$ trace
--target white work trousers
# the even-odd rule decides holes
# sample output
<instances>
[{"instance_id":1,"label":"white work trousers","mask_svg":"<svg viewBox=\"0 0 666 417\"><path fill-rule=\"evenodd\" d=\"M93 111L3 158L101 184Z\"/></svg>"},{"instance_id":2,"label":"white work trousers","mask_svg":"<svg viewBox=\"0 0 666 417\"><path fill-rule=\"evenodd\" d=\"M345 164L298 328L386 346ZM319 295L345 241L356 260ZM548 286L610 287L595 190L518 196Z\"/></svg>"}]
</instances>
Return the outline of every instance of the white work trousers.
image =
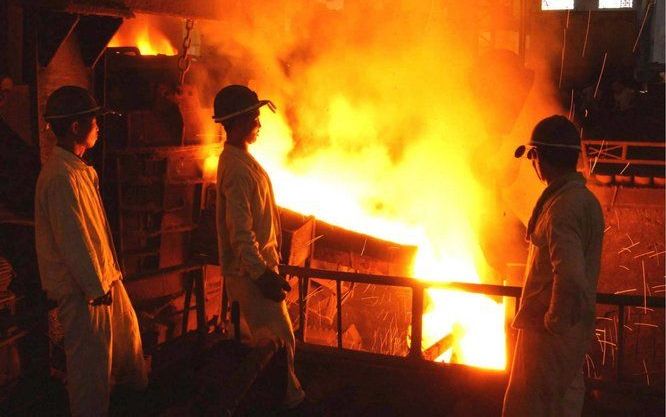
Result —
<instances>
[{"instance_id":1,"label":"white work trousers","mask_svg":"<svg viewBox=\"0 0 666 417\"><path fill-rule=\"evenodd\" d=\"M590 330L580 324L570 330L567 335L552 335L545 330L531 329L523 329L519 330L510 380L505 396L502 417L580 417L583 410L585 390L582 368L585 355L590 338Z\"/></svg>"},{"instance_id":2,"label":"white work trousers","mask_svg":"<svg viewBox=\"0 0 666 417\"><path fill-rule=\"evenodd\" d=\"M261 293L257 285L253 283L249 277L225 276L225 285L231 302L238 301L241 313L241 330L244 338L249 338L250 343L254 344L264 338L275 340L279 346L286 349L288 365L286 391L284 401L285 407L289 408L299 404L304 399L305 394L298 379L295 374L294 367L295 339L290 318L284 301L279 303L265 298Z\"/></svg>"},{"instance_id":3,"label":"white work trousers","mask_svg":"<svg viewBox=\"0 0 666 417\"><path fill-rule=\"evenodd\" d=\"M82 293L69 294L58 300L58 315L64 330L64 341L67 366L67 387L70 403L70 409L72 417L103 417L108 414L110 391L112 384L124 384L136 389L143 389L148 385L137 318L122 282L117 280L112 283L112 305L91 306Z\"/></svg>"}]
</instances>

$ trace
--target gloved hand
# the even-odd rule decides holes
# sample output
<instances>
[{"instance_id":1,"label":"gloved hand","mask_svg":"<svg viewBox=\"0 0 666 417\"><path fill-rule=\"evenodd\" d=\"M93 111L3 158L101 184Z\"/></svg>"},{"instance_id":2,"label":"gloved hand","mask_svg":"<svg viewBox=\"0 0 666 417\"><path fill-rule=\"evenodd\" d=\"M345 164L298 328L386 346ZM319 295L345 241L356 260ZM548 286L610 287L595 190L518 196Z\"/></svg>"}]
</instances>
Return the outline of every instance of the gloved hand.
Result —
<instances>
[{"instance_id":1,"label":"gloved hand","mask_svg":"<svg viewBox=\"0 0 666 417\"><path fill-rule=\"evenodd\" d=\"M107 305L107 306L112 304L112 300L111 291L110 289L107 293L100 297L96 298L89 302L90 305L94 306Z\"/></svg>"},{"instance_id":2,"label":"gloved hand","mask_svg":"<svg viewBox=\"0 0 666 417\"><path fill-rule=\"evenodd\" d=\"M259 288L263 296L276 302L282 302L286 297L286 291L289 291L291 288L285 278L276 273L272 269L267 268L264 273L257 278L254 282Z\"/></svg>"}]
</instances>

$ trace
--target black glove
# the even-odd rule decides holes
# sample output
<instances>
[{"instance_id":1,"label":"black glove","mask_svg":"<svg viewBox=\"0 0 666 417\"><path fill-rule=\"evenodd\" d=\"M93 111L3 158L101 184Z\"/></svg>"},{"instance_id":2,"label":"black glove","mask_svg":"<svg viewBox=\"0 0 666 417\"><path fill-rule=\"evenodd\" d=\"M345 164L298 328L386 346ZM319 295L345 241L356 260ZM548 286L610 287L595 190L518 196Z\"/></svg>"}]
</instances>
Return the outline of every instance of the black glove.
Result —
<instances>
[{"instance_id":1,"label":"black glove","mask_svg":"<svg viewBox=\"0 0 666 417\"><path fill-rule=\"evenodd\" d=\"M107 305L107 306L112 304L112 300L111 291L110 289L106 294L97 298L93 299L89 304L93 306Z\"/></svg>"},{"instance_id":2,"label":"black glove","mask_svg":"<svg viewBox=\"0 0 666 417\"><path fill-rule=\"evenodd\" d=\"M264 297L277 302L283 301L286 297L286 292L290 290L291 288L286 279L270 269L266 269L264 273L257 278L254 282L259 288Z\"/></svg>"}]
</instances>

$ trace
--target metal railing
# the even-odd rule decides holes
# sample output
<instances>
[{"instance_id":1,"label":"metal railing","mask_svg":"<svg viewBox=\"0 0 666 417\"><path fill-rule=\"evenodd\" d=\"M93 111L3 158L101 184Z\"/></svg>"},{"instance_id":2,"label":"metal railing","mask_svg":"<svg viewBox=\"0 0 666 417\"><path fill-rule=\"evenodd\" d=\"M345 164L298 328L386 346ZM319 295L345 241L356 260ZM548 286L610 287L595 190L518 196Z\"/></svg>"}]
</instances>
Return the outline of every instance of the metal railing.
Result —
<instances>
[{"instance_id":1,"label":"metal railing","mask_svg":"<svg viewBox=\"0 0 666 417\"><path fill-rule=\"evenodd\" d=\"M408 357L414 359L425 360L422 352L422 339L423 335L422 320L424 305L424 290L429 289L437 289L454 290L493 296L515 298L515 310L519 309L522 287L471 283L423 281L414 278L384 275L376 275L306 268L287 265L280 265L281 273L299 278L298 306L300 325L296 332L297 339L301 342L305 342L305 335L304 331L306 324L308 280L312 278L331 280L336 281L337 349L343 349L342 337L343 333L342 324L342 295L341 286L342 282L359 283L408 288L412 289L411 320L411 343L409 349ZM597 304L614 305L618 307L619 324L618 329L618 357L616 378L621 380L623 363L622 359L624 352L624 315L626 307L666 308L665 298L661 297L597 293Z\"/></svg>"},{"instance_id":2,"label":"metal railing","mask_svg":"<svg viewBox=\"0 0 666 417\"><path fill-rule=\"evenodd\" d=\"M666 165L663 159L658 156L638 158L630 156L631 151L639 150L648 148L649 149L666 148L666 144L662 142L644 142L593 140L583 140L582 143L584 150L584 154L588 159L592 159L596 163L602 163L619 164L623 165L628 163L642 165L647 165L662 166Z\"/></svg>"},{"instance_id":3,"label":"metal railing","mask_svg":"<svg viewBox=\"0 0 666 417\"><path fill-rule=\"evenodd\" d=\"M412 289L411 320L411 341L408 356L415 359L423 359L421 346L423 333L422 320L424 309L424 293L426 289L436 289L455 290L488 295L510 297L516 299L516 308L518 308L522 288L518 287L471 283L424 281L408 277L366 274L305 268L286 265L282 265L279 270L284 274L299 277L299 321L301 325L297 332L297 337L301 342L305 342L303 329L306 322L305 316L307 307L307 280L311 278L326 279L336 281L337 348L342 350L342 305L341 282L345 282L371 284L385 286L408 288Z\"/></svg>"}]
</instances>

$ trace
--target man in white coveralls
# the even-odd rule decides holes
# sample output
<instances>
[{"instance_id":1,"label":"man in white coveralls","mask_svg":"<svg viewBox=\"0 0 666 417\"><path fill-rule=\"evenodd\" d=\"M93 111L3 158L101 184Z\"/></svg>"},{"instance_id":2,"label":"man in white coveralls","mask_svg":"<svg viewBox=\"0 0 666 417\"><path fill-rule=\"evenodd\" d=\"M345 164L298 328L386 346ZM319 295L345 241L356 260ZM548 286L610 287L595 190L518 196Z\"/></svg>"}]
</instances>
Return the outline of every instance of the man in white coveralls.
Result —
<instances>
[{"instance_id":1,"label":"man in white coveralls","mask_svg":"<svg viewBox=\"0 0 666 417\"><path fill-rule=\"evenodd\" d=\"M514 155L518 158L525 154L531 159L536 175L548 185L538 200L528 224L527 234L530 244L520 308L513 322L513 327L518 330L514 360L503 406L503 417L581 416L585 389L582 371L583 362L594 332L596 291L600 264L604 226L602 210L595 196L586 188L583 176L575 170L581 147L579 132L566 117L555 115L542 120L535 126L529 144L520 146Z\"/></svg>"},{"instance_id":2,"label":"man in white coveralls","mask_svg":"<svg viewBox=\"0 0 666 417\"><path fill-rule=\"evenodd\" d=\"M52 93L47 100L44 118L57 138L56 146L42 168L37 181L35 204L36 247L41 280L48 297L57 301L59 318L64 329L64 343L67 365L67 385L71 414L76 417L99 417L108 415L110 391L113 384L124 385L137 389L145 388L147 379L137 318L124 287L108 221L102 204L96 170L81 159L84 152L94 146L98 136L97 117L102 110L88 91L78 86L63 86Z\"/></svg>"},{"instance_id":3,"label":"man in white coveralls","mask_svg":"<svg viewBox=\"0 0 666 417\"><path fill-rule=\"evenodd\" d=\"M279 248L281 237L280 219L269 176L257 161L248 151L248 146L256 141L261 124L259 120L259 108L267 104L274 112L275 106L269 100L259 100L255 92L243 85L229 85L219 91L214 100L214 120L223 125L226 133L226 141L218 162L216 215L220 262L230 300L239 302L245 335L255 342L265 337L275 340L287 350L288 367L284 405L285 410L292 410L294 415L306 407L305 394L294 371L295 340L291 323L284 300L290 288L285 279L278 274Z\"/></svg>"}]
</instances>

